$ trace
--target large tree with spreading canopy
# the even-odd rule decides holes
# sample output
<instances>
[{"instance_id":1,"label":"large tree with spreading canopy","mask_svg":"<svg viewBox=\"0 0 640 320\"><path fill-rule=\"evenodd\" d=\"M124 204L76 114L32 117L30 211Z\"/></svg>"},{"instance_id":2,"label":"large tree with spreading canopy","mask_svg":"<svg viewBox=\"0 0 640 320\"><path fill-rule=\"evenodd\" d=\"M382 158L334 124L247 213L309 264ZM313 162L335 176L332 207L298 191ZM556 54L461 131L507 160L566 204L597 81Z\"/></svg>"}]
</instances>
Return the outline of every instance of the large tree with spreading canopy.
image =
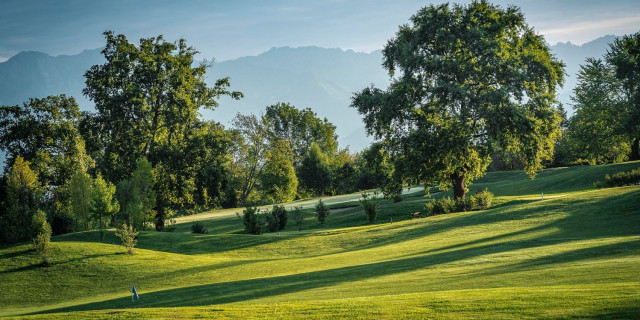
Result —
<instances>
[{"instance_id":1,"label":"large tree with spreading canopy","mask_svg":"<svg viewBox=\"0 0 640 320\"><path fill-rule=\"evenodd\" d=\"M394 159L392 178L385 191L390 194L399 192L405 183L425 183L427 187L437 184L442 188L453 187L455 198L464 197L468 185L485 172L490 161L489 152L496 145L522 154L526 160L526 171L532 178L542 166L542 161L551 155L554 143L559 134L560 115L555 107L556 87L562 84L564 72L562 63L553 56L543 37L526 24L523 14L515 7L502 8L483 1L475 1L467 6L446 4L429 6L421 9L410 19L410 24L401 26L395 37L389 40L383 51L385 66L393 80L387 90L382 90L371 86L355 94L351 103L363 117L368 133L381 140Z\"/></svg>"}]
</instances>

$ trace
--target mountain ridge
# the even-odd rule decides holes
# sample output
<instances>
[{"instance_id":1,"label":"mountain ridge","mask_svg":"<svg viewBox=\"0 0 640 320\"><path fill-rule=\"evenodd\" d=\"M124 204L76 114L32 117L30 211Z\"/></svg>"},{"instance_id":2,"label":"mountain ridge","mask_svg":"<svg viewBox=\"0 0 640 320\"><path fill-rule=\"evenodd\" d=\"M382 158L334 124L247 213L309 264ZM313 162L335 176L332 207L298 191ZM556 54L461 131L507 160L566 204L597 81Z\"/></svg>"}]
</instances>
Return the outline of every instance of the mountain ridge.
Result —
<instances>
[{"instance_id":1,"label":"mountain ridge","mask_svg":"<svg viewBox=\"0 0 640 320\"><path fill-rule=\"evenodd\" d=\"M218 78L231 77L231 88L245 93L245 98L239 101L222 97L218 110L202 110L203 118L214 119L227 126L236 113L258 113L268 105L278 102L288 102L299 108L310 107L322 117L326 117L337 126L341 147L351 146L352 151L357 151L367 146L372 140L366 136L361 119L354 108L348 108L352 94L372 84L378 87L387 87L390 75L382 68L382 51L360 52L348 49L308 46L296 47L284 46L272 48L257 55L240 57L222 61L215 61L207 73L207 81L211 84ZM84 72L93 65L104 63L100 48L84 50L78 54L52 56L39 51L23 51L0 63L0 104L9 105L19 104L31 98L64 93L75 98L83 110L93 110L93 103L81 94L84 83ZM571 105L570 98L580 64L588 57L603 57L616 35L607 35L579 45L568 42L560 42L550 46L555 56L566 63L567 78L564 87L558 91L560 101L567 106ZM566 108L571 115L572 108Z\"/></svg>"}]
</instances>

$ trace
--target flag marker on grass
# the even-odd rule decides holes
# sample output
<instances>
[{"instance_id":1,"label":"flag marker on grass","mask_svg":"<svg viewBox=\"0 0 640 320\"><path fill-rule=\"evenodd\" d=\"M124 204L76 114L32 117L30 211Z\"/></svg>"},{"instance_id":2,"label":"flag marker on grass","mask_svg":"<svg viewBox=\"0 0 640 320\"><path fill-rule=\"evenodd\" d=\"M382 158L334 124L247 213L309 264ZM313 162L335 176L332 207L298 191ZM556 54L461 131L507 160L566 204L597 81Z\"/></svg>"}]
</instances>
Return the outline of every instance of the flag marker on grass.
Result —
<instances>
[{"instance_id":1,"label":"flag marker on grass","mask_svg":"<svg viewBox=\"0 0 640 320\"><path fill-rule=\"evenodd\" d=\"M139 296L136 289L134 285L132 283L132 290L131 288L132 296L132 301L133 301L140 298L139 297Z\"/></svg>"}]
</instances>

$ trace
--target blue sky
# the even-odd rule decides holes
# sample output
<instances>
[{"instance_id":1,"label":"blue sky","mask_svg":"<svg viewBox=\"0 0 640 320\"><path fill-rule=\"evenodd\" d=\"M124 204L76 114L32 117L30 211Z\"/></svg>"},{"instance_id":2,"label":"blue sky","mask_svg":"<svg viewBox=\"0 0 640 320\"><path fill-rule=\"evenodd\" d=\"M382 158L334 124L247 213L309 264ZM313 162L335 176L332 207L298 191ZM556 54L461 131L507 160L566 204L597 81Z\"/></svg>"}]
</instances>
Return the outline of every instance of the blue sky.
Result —
<instances>
[{"instance_id":1,"label":"blue sky","mask_svg":"<svg viewBox=\"0 0 640 320\"><path fill-rule=\"evenodd\" d=\"M101 47L105 43L101 33L106 30L124 33L130 40L162 34L170 41L184 36L188 43L202 52L202 58L215 58L219 61L261 53L272 47L314 45L324 47L337 47L367 52L381 48L396 31L398 25L406 23L409 17L421 7L431 3L440 3L446 1L382 0L330 0L326 1L262 0L233 1L99 0L88 1L74 0L0 0L0 62L23 50L39 50L53 55L78 53L83 50ZM529 24L545 36L550 44L569 41L580 44L608 34L621 35L640 31L640 0L618 0L606 1L496 0L492 2L505 6L511 4L521 7Z\"/></svg>"}]
</instances>

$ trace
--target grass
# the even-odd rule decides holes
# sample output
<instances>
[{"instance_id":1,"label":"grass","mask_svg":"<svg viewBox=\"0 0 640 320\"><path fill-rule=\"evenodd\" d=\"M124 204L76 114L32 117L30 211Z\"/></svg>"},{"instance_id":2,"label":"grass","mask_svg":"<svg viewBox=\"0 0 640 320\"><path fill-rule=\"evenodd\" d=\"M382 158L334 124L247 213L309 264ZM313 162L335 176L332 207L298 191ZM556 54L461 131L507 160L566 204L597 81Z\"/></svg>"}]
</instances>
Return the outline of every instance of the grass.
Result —
<instances>
[{"instance_id":1,"label":"grass","mask_svg":"<svg viewBox=\"0 0 640 320\"><path fill-rule=\"evenodd\" d=\"M105 243L100 243L98 232L86 232L54 237L55 263L50 267L41 266L35 253L25 244L0 247L0 316L34 319L69 319L80 318L115 319L262 318L266 317L323 319L330 318L488 318L492 319L535 318L640 318L640 186L594 189L591 184L608 174L640 167L640 162L615 165L550 169L542 172L533 181L520 172L497 172L488 174L473 185L470 192L487 187L496 194L495 206L487 210L408 220L408 213L423 210L426 200L419 192L406 194L403 202L395 203L380 199L378 222L370 224L357 204L358 194L325 199L331 207L344 209L333 211L324 225L317 224L312 211L314 200L297 203L304 206L306 218L303 232L298 232L292 222L282 232L257 236L242 234L242 223L233 209L179 218L175 233L141 232L136 255L128 256L111 231ZM203 221L210 234L191 234L191 221ZM129 290L132 283L136 285L141 300L132 301ZM436 196L451 195L445 191Z\"/></svg>"}]
</instances>

